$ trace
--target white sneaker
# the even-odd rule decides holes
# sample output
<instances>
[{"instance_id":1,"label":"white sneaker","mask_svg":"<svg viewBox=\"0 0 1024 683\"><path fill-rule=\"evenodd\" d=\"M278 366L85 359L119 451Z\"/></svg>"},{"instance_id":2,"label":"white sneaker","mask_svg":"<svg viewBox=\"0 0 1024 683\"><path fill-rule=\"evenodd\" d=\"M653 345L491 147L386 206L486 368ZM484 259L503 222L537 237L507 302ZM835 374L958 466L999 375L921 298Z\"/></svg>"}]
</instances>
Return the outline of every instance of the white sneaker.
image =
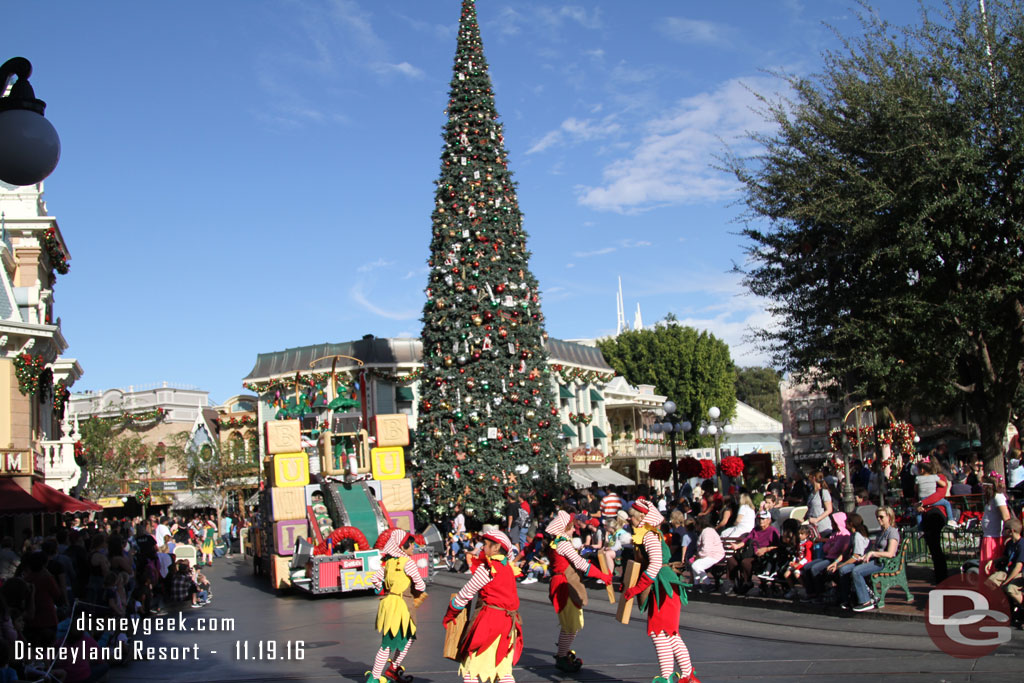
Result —
<instances>
[{"instance_id":1,"label":"white sneaker","mask_svg":"<svg viewBox=\"0 0 1024 683\"><path fill-rule=\"evenodd\" d=\"M535 577L530 576L522 580L521 584L526 585L535 583L539 580Z\"/></svg>"}]
</instances>

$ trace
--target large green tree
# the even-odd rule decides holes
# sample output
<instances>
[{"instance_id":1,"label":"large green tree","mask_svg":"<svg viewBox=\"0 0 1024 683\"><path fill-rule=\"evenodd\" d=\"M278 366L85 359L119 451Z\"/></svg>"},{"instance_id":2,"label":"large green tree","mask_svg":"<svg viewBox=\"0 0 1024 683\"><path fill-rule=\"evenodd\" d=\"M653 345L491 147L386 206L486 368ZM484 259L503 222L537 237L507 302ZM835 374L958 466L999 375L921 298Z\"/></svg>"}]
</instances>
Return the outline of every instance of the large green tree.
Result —
<instances>
[{"instance_id":1,"label":"large green tree","mask_svg":"<svg viewBox=\"0 0 1024 683\"><path fill-rule=\"evenodd\" d=\"M707 415L708 408L715 406L720 408L724 420L735 414L736 388L735 372L728 345L708 332L681 325L671 315L652 329L628 330L615 337L598 340L597 344L608 363L631 384L651 384L677 404L679 413L687 417L695 427L686 435L688 444L695 445L702 442L696 428Z\"/></svg>"},{"instance_id":2,"label":"large green tree","mask_svg":"<svg viewBox=\"0 0 1024 683\"><path fill-rule=\"evenodd\" d=\"M981 434L987 465L998 467L1003 437L1024 366L1024 271L1021 267L1024 208L1024 15L1016 1L988 0L987 16L975 1L958 0L947 3L937 16L924 11L919 25L894 29L867 10L862 18L863 37L845 41L841 50L824 54L823 72L813 77L784 76L791 93L785 100L764 98L766 117L777 125L776 132L756 138L764 149L752 158L729 157L726 163L743 185L748 213L749 262L745 284L770 302L778 325L760 333L763 343L775 353L774 365L852 398L878 399L902 413L912 406L936 409L958 401L966 405Z\"/></svg>"},{"instance_id":3,"label":"large green tree","mask_svg":"<svg viewBox=\"0 0 1024 683\"><path fill-rule=\"evenodd\" d=\"M565 480L567 458L558 435L557 404L549 374L538 283L530 269L525 233L496 108L473 0L463 0L445 127L440 176L436 184L429 263L430 271L423 316L423 370L413 473L421 492L430 496L431 506L417 505L422 518L444 516L456 500L474 508L479 519L499 516L505 489L544 488Z\"/></svg>"},{"instance_id":4,"label":"large green tree","mask_svg":"<svg viewBox=\"0 0 1024 683\"><path fill-rule=\"evenodd\" d=\"M782 376L778 371L767 367L741 367L736 370L736 398L741 401L774 418L780 420L782 416L781 395L779 386Z\"/></svg>"}]
</instances>

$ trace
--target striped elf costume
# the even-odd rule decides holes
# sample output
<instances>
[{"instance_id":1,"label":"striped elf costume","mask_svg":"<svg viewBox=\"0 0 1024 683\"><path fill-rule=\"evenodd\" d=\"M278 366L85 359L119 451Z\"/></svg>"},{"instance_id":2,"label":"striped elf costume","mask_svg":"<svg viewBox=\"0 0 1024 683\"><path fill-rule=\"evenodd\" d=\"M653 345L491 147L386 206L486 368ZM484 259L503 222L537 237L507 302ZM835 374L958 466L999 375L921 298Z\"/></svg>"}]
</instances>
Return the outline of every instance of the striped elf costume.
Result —
<instances>
[{"instance_id":1,"label":"striped elf costume","mask_svg":"<svg viewBox=\"0 0 1024 683\"><path fill-rule=\"evenodd\" d=\"M659 526L665 519L651 502L642 499L634 502L630 511L630 517L634 528L633 541L641 567L642 573L636 585L624 591L623 599L627 600L639 596L645 589L651 589L646 601L641 601L640 606L648 615L647 630L655 646L661 674L653 678L651 683L700 683L694 674L687 647L679 635L680 607L687 602L683 583L671 568L664 564L664 559L670 555Z\"/></svg>"},{"instance_id":2,"label":"striped elf costume","mask_svg":"<svg viewBox=\"0 0 1024 683\"><path fill-rule=\"evenodd\" d=\"M555 657L556 667L563 672L572 673L577 671L582 667L582 662L571 648L576 635L585 626L582 605L576 604L570 597L570 582L565 574L578 571L587 577L598 578L610 585L612 576L603 572L580 556L572 544L571 539L574 529L571 515L565 511L559 511L544 530L550 540L547 547L547 554L551 568L552 576L549 588L549 598L559 619L560 630Z\"/></svg>"},{"instance_id":3,"label":"striped elf costume","mask_svg":"<svg viewBox=\"0 0 1024 683\"><path fill-rule=\"evenodd\" d=\"M414 598L414 606L425 596L426 585L413 559L406 554L405 548L412 538L405 530L392 529L382 552L384 560L371 579L375 592L382 597L379 604L375 629L382 634L381 646L375 658L372 670L367 673L367 683L386 683L390 682L407 683L412 680L401 665L410 648L416 633L415 618L407 603L407 598Z\"/></svg>"},{"instance_id":4,"label":"striped elf costume","mask_svg":"<svg viewBox=\"0 0 1024 683\"><path fill-rule=\"evenodd\" d=\"M522 623L518 612L519 604L516 581L519 570L509 559L513 542L500 530L483 533L484 551L480 559L475 560L471 578L452 600L441 624L446 628L471 601L479 594L482 605L461 640L457 657L460 663L459 672L465 683L514 683L512 668L518 661L523 650Z\"/></svg>"}]
</instances>

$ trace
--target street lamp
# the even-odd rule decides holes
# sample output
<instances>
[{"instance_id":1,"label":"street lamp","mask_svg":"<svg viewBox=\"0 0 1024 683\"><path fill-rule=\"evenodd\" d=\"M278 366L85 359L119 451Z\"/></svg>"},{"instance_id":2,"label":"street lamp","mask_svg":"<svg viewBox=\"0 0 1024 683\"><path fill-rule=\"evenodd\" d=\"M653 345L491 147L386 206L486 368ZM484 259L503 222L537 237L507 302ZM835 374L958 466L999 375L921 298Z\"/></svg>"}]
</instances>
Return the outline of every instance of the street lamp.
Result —
<instances>
[{"instance_id":1,"label":"street lamp","mask_svg":"<svg viewBox=\"0 0 1024 683\"><path fill-rule=\"evenodd\" d=\"M678 498L679 492L677 464L676 434L684 434L692 428L692 424L681 415L675 415L677 407L673 401L669 400L664 402L663 407L665 417L663 422L655 422L650 429L655 433L665 433L669 437L672 467L673 489L673 499Z\"/></svg>"},{"instance_id":2,"label":"street lamp","mask_svg":"<svg viewBox=\"0 0 1024 683\"><path fill-rule=\"evenodd\" d=\"M713 437L714 441L714 452L716 469L717 483L719 492L723 492L723 484L720 460L720 435L724 438L733 433L733 428L731 424L719 420L721 413L720 409L713 405L708 411L709 421L700 427L700 434Z\"/></svg>"},{"instance_id":3,"label":"street lamp","mask_svg":"<svg viewBox=\"0 0 1024 683\"><path fill-rule=\"evenodd\" d=\"M144 488L148 488L148 481L147 476L149 472L148 467L144 464L139 467L137 471ZM141 502L143 523L146 518L146 504L143 499Z\"/></svg>"},{"instance_id":4,"label":"street lamp","mask_svg":"<svg viewBox=\"0 0 1024 683\"><path fill-rule=\"evenodd\" d=\"M856 505L851 477L850 464L850 448L843 449L844 469L843 503L845 512L849 514L854 512ZM849 410L843 418L843 431L845 435L845 425L851 413L855 413L857 436L858 458L863 464L863 457L860 410L872 406L871 400L865 400ZM882 503L884 507L884 498Z\"/></svg>"},{"instance_id":5,"label":"street lamp","mask_svg":"<svg viewBox=\"0 0 1024 683\"><path fill-rule=\"evenodd\" d=\"M45 179L55 168L60 156L60 142L56 131L50 122L44 118L45 102L36 98L28 79L32 72L32 65L26 58L14 57L0 66L0 180L15 186L33 185ZM8 82L14 77L18 77L7 93Z\"/></svg>"}]
</instances>

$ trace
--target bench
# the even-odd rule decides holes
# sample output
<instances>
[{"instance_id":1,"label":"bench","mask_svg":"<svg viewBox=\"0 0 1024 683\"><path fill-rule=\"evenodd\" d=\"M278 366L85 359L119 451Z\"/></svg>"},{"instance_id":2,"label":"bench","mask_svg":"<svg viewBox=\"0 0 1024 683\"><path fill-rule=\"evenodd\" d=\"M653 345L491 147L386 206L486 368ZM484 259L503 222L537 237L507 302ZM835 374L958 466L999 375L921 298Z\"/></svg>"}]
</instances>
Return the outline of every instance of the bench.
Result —
<instances>
[{"instance_id":1,"label":"bench","mask_svg":"<svg viewBox=\"0 0 1024 683\"><path fill-rule=\"evenodd\" d=\"M877 608L883 608L885 603L885 595L891 587L902 587L905 593L908 602L913 602L913 597L908 585L906 573L906 558L909 547L910 538L903 538L897 553L893 558L883 558L882 563L882 570L871 575L872 586L877 599Z\"/></svg>"}]
</instances>

